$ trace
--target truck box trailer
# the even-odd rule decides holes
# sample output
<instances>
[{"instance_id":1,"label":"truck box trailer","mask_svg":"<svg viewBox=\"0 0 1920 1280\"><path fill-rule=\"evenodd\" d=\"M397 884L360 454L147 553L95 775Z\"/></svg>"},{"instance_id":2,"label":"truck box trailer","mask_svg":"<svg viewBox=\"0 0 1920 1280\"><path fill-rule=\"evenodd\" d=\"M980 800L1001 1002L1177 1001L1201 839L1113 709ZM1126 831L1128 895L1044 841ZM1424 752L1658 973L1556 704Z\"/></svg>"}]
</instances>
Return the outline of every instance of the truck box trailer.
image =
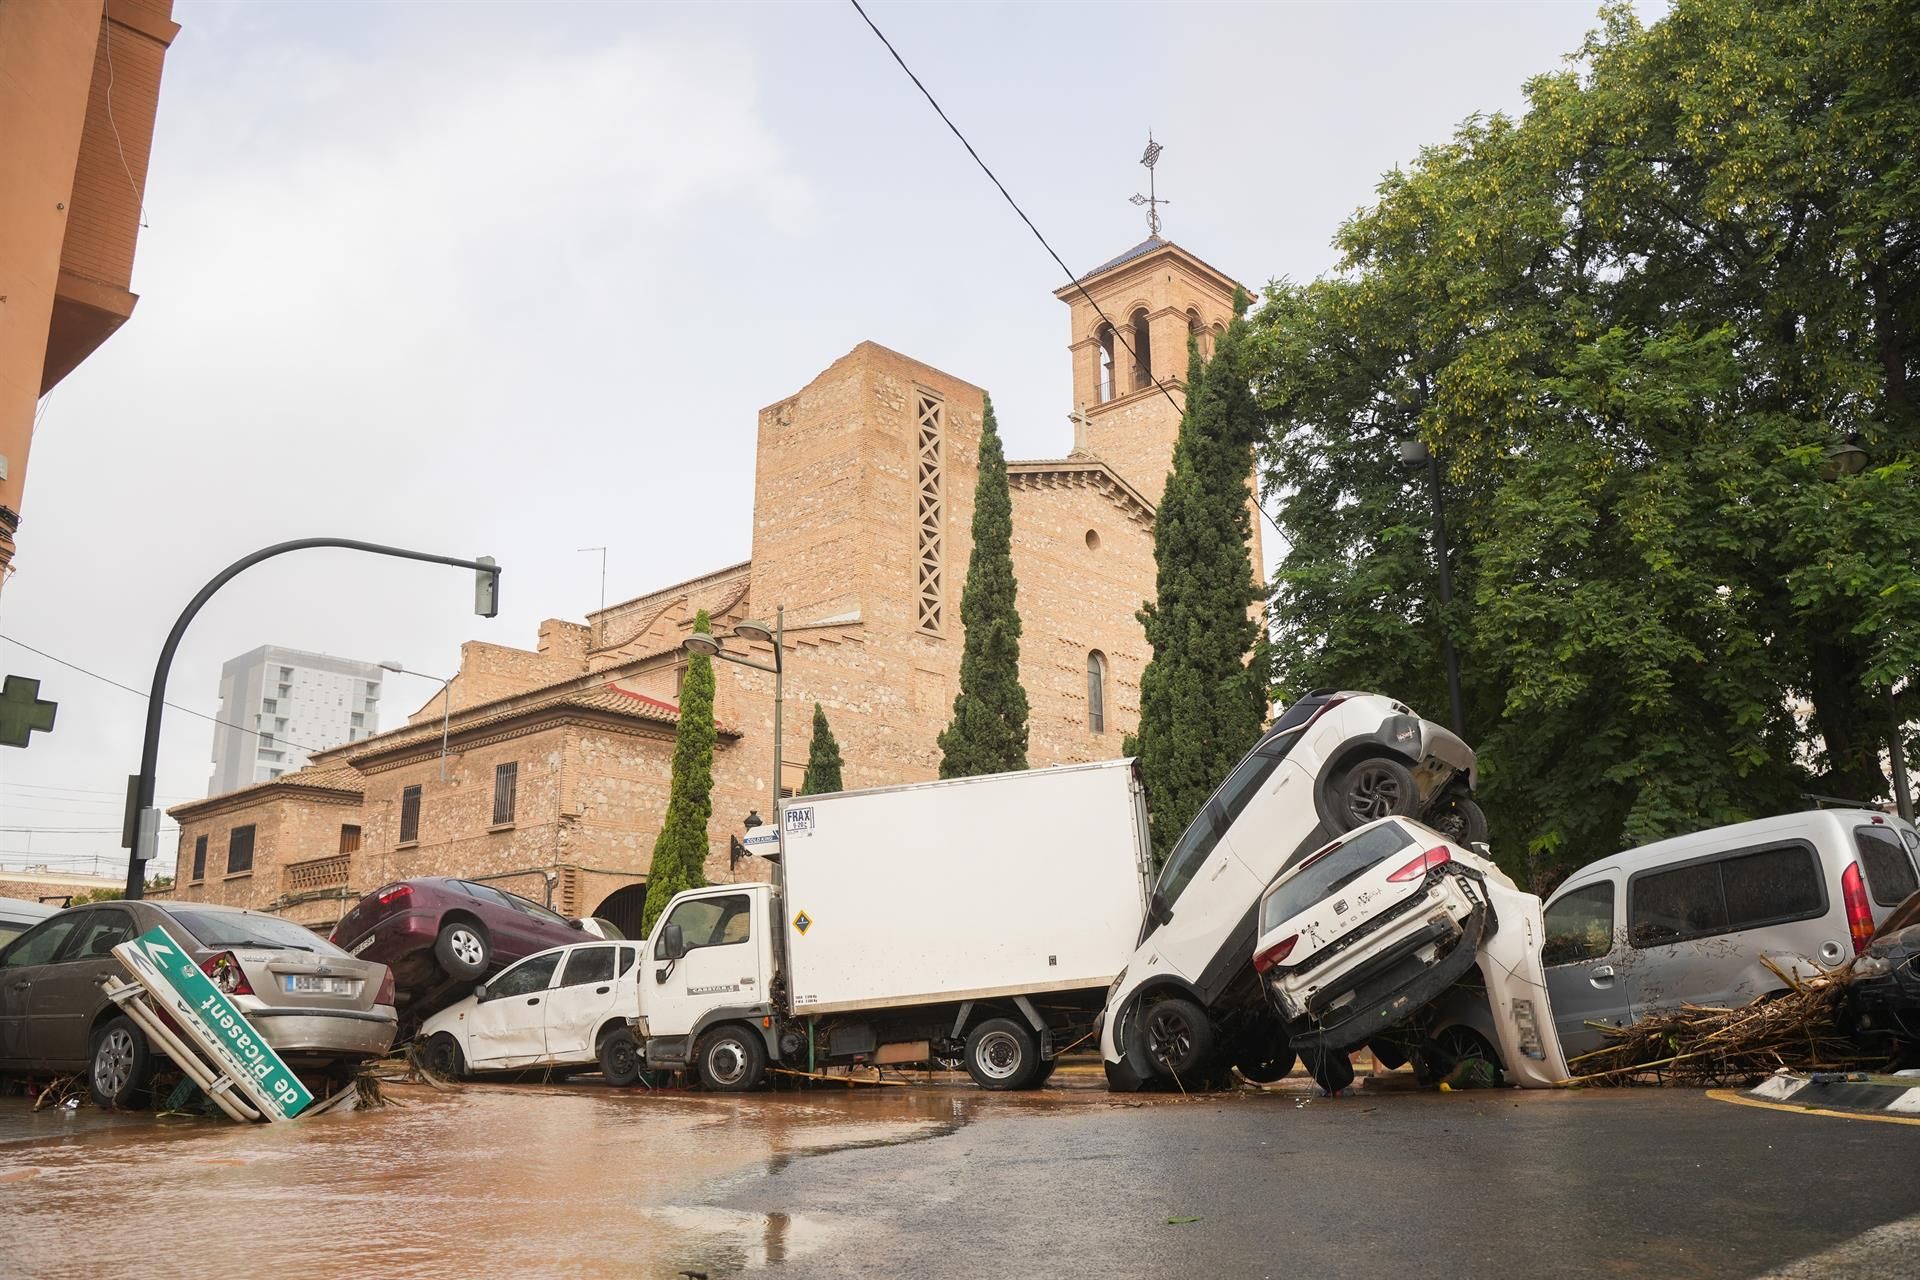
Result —
<instances>
[{"instance_id":1,"label":"truck box trailer","mask_svg":"<svg viewBox=\"0 0 1920 1280\"><path fill-rule=\"evenodd\" d=\"M732 1091L757 1086L771 1062L808 1069L831 1064L963 1063L977 1083L996 1090L1033 1087L1046 1079L1059 1052L1088 1037L1107 989L1135 949L1152 870L1143 794L1131 760L1122 760L806 797L784 807L782 827L784 886L759 883L710 886L676 895L647 939L637 1033L649 1067L693 1069L708 1087Z\"/></svg>"}]
</instances>

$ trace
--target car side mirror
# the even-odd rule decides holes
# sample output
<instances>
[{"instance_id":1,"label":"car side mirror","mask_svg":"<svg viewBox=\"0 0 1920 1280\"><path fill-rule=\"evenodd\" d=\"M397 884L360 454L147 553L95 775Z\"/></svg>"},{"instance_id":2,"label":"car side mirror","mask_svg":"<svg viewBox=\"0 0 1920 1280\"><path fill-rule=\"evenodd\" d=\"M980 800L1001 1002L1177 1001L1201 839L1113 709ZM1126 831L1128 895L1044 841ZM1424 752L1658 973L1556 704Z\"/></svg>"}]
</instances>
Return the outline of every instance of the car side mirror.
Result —
<instances>
[{"instance_id":1,"label":"car side mirror","mask_svg":"<svg viewBox=\"0 0 1920 1280\"><path fill-rule=\"evenodd\" d=\"M489 989L487 983L481 983L475 989L473 994L477 1002L486 1002L489 998Z\"/></svg>"},{"instance_id":2,"label":"car side mirror","mask_svg":"<svg viewBox=\"0 0 1920 1280\"><path fill-rule=\"evenodd\" d=\"M681 925L669 921L662 929L658 958L673 961L683 957L687 950Z\"/></svg>"}]
</instances>

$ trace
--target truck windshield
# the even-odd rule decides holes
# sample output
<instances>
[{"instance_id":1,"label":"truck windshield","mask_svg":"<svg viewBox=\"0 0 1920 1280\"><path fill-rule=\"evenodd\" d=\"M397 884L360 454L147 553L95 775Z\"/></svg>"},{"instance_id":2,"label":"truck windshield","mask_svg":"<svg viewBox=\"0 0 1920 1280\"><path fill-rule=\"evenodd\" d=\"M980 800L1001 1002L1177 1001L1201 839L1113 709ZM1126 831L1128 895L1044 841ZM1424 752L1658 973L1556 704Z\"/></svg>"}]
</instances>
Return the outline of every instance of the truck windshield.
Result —
<instances>
[{"instance_id":1,"label":"truck windshield","mask_svg":"<svg viewBox=\"0 0 1920 1280\"><path fill-rule=\"evenodd\" d=\"M1296 872L1270 889L1261 907L1260 930L1263 934L1316 905L1369 869L1414 842L1407 830L1395 822L1388 822L1369 829L1336 848L1302 865Z\"/></svg>"},{"instance_id":2,"label":"truck windshield","mask_svg":"<svg viewBox=\"0 0 1920 1280\"><path fill-rule=\"evenodd\" d=\"M1162 907L1171 908L1224 835L1299 737L1297 732L1273 739L1243 759L1202 808L1171 851L1156 886L1156 894Z\"/></svg>"}]
</instances>

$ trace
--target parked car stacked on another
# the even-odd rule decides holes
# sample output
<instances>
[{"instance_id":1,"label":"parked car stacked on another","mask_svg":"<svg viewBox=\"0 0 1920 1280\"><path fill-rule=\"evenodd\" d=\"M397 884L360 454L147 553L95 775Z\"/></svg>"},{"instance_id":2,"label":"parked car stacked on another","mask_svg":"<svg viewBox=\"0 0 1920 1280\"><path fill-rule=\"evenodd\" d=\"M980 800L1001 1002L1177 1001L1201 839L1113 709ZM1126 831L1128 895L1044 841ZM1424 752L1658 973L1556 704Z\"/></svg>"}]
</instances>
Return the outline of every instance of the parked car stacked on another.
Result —
<instances>
[{"instance_id":1,"label":"parked car stacked on another","mask_svg":"<svg viewBox=\"0 0 1920 1280\"><path fill-rule=\"evenodd\" d=\"M85 1071L90 1092L102 1106L125 1107L134 1103L156 1063L143 1032L104 994L102 977L130 978L112 948L156 928L163 929L232 1001L282 1059L297 1072L324 1073L385 1054L394 1040L396 1024L392 978L383 964L355 958L295 923L262 913L200 903L143 900L106 902L67 909L43 920L0 950L0 1072L31 1075Z\"/></svg>"},{"instance_id":2,"label":"parked car stacked on another","mask_svg":"<svg viewBox=\"0 0 1920 1280\"><path fill-rule=\"evenodd\" d=\"M506 965L552 947L581 941L584 926L530 900L478 882L442 877L424 877L387 884L367 895L346 914L332 932L331 939L352 954L383 963L393 970L405 1030L409 1034L425 1018Z\"/></svg>"},{"instance_id":3,"label":"parked car stacked on another","mask_svg":"<svg viewBox=\"0 0 1920 1280\"><path fill-rule=\"evenodd\" d=\"M1464 1058L1477 1058L1518 1083L1545 1088L1565 1078L1565 1065L1552 1026L1540 954L1542 931L1539 898L1523 892L1490 860L1409 819L1384 819L1359 828L1316 851L1278 879L1263 896L1254 962L1289 1041L1325 1089L1339 1090L1354 1079L1348 1052L1365 1043L1390 1068L1411 1059L1424 1082L1442 1079Z\"/></svg>"},{"instance_id":4,"label":"parked car stacked on another","mask_svg":"<svg viewBox=\"0 0 1920 1280\"><path fill-rule=\"evenodd\" d=\"M1738 1006L1785 989L1764 958L1790 973L1807 975L1836 969L1865 951L1878 926L1920 885L1916 870L1920 833L1899 818L1867 810L1831 809L1791 814L1692 833L1623 852L1573 872L1545 905L1547 979L1560 1037L1570 1059L1603 1046L1606 1026L1626 1026L1651 1011L1684 1003L1719 1007Z\"/></svg>"},{"instance_id":5,"label":"parked car stacked on another","mask_svg":"<svg viewBox=\"0 0 1920 1280\"><path fill-rule=\"evenodd\" d=\"M1294 1057L1272 1015L1251 961L1260 898L1270 882L1334 838L1381 817L1414 817L1462 844L1486 840L1485 818L1471 796L1477 769L1474 753L1460 738L1381 694L1322 690L1289 705L1211 796L1171 849L1153 891L1137 948L1109 991L1098 1030L1110 1087L1135 1090L1152 1081L1197 1080L1229 1061L1252 1079L1273 1079L1290 1068Z\"/></svg>"},{"instance_id":6,"label":"parked car stacked on another","mask_svg":"<svg viewBox=\"0 0 1920 1280\"><path fill-rule=\"evenodd\" d=\"M598 1065L611 1084L631 1084L640 1071L639 1050L630 1027L640 1008L638 943L589 942L554 948L516 962L463 998L424 1021L419 1034L428 1068L453 1079L475 1071Z\"/></svg>"}]
</instances>

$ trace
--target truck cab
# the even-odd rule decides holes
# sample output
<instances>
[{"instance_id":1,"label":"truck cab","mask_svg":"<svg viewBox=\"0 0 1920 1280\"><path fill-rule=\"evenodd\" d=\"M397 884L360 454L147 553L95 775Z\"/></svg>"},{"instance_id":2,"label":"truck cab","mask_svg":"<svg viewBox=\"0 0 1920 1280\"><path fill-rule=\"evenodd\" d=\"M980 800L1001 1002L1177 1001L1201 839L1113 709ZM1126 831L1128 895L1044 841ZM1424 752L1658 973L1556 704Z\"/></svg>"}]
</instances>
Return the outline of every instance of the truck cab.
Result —
<instances>
[{"instance_id":1,"label":"truck cab","mask_svg":"<svg viewBox=\"0 0 1920 1280\"><path fill-rule=\"evenodd\" d=\"M768 1061L779 1056L776 1028L779 1018L772 991L780 968L774 943L784 922L777 916L778 895L772 884L744 883L704 887L679 894L657 920L642 957L639 1033L647 1067L665 1069L696 1068L709 1088L748 1090L760 1084Z\"/></svg>"}]
</instances>

